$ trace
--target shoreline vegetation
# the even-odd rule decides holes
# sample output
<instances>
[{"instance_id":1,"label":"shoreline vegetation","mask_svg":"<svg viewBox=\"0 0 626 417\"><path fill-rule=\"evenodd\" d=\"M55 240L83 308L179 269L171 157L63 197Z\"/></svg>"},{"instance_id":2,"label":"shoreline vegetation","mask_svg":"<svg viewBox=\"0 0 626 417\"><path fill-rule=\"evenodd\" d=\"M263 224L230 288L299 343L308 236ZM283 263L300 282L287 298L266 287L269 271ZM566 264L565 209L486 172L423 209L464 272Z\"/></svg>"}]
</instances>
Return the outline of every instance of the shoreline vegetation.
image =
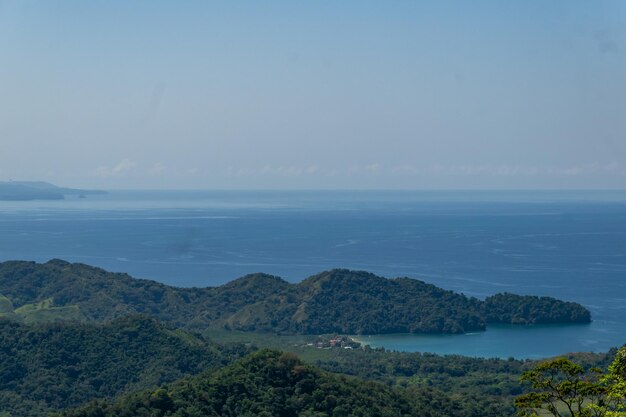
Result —
<instances>
[{"instance_id":1,"label":"shoreline vegetation","mask_svg":"<svg viewBox=\"0 0 626 417\"><path fill-rule=\"evenodd\" d=\"M128 274L111 273L97 267L55 259L42 264L23 261L0 262L0 315L23 322L70 321L88 321L103 322L133 314L146 314L169 325L200 331L210 328L283 334L323 334L368 335L408 333L417 334L459 334L486 330L488 324L520 324L587 323L591 321L590 312L578 303L562 301L549 297L523 296L506 293L494 295L481 300L443 289L416 279L406 278L387 279L367 272L338 269L322 272L293 285L278 277L259 273L248 275L217 287L197 288L179 288L148 280L131 278Z\"/></svg>"}]
</instances>

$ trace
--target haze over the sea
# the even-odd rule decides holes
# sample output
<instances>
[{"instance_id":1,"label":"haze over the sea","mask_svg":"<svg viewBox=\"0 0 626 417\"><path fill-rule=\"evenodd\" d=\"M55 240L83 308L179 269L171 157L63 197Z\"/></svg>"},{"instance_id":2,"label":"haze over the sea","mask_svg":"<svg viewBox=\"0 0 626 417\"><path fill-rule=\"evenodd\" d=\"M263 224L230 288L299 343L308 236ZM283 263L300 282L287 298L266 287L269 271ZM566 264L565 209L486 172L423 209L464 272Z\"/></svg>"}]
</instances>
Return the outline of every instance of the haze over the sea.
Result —
<instances>
[{"instance_id":1,"label":"haze over the sea","mask_svg":"<svg viewBox=\"0 0 626 417\"><path fill-rule=\"evenodd\" d=\"M294 189L362 188L477 189L623 188L626 172L626 25L626 3L622 1L430 1L220 2L142 2L112 1L102 2L56 2L0 1L0 180L43 180L77 188Z\"/></svg>"}]
</instances>

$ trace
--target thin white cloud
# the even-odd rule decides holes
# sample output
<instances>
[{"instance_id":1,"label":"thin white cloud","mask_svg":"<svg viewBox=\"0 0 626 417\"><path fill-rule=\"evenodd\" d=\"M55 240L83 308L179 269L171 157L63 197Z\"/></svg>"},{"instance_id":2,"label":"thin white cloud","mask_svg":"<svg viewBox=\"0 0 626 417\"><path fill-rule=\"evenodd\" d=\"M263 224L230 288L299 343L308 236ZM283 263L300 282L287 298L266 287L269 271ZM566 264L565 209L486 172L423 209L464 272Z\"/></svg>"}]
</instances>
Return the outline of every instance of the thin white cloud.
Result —
<instances>
[{"instance_id":1,"label":"thin white cloud","mask_svg":"<svg viewBox=\"0 0 626 417\"><path fill-rule=\"evenodd\" d=\"M626 175L626 166L613 162L604 164L598 163L560 167L554 166L510 165L505 164L497 165L449 165L435 164L423 167L419 167L411 164L404 164L393 167L390 171L394 174L407 176L412 175L457 176L480 176L503 177L536 177L540 176L549 177L571 177L593 175L617 175L622 176Z\"/></svg>"},{"instance_id":2,"label":"thin white cloud","mask_svg":"<svg viewBox=\"0 0 626 417\"><path fill-rule=\"evenodd\" d=\"M377 162L372 162L374 163L369 164L364 167L365 171L375 174L378 173L382 170L382 166L381 164Z\"/></svg>"},{"instance_id":3,"label":"thin white cloud","mask_svg":"<svg viewBox=\"0 0 626 417\"><path fill-rule=\"evenodd\" d=\"M121 176L133 170L137 165L137 163L127 158L125 158L119 162L119 163L112 167L102 166L99 167L94 170L94 175L98 177L105 178L116 177Z\"/></svg>"},{"instance_id":4,"label":"thin white cloud","mask_svg":"<svg viewBox=\"0 0 626 417\"><path fill-rule=\"evenodd\" d=\"M160 162L156 162L148 171L148 174L152 176L159 176L164 174L167 173L168 169L167 168L164 164Z\"/></svg>"},{"instance_id":5,"label":"thin white cloud","mask_svg":"<svg viewBox=\"0 0 626 417\"><path fill-rule=\"evenodd\" d=\"M290 177L313 176L334 176L338 174L337 169L328 169L317 164L314 163L301 166L289 165L279 165L277 166L269 164L263 166L259 168L241 168L230 166L225 169L224 174L228 177L244 177L255 176L278 177Z\"/></svg>"},{"instance_id":6,"label":"thin white cloud","mask_svg":"<svg viewBox=\"0 0 626 417\"><path fill-rule=\"evenodd\" d=\"M311 175L316 173L319 172L320 168L318 165L312 164L313 165L309 165L305 170L306 173Z\"/></svg>"},{"instance_id":7,"label":"thin white cloud","mask_svg":"<svg viewBox=\"0 0 626 417\"><path fill-rule=\"evenodd\" d=\"M403 164L393 167L390 171L394 174L407 175L414 175L419 174L421 170L413 165L409 164Z\"/></svg>"},{"instance_id":8,"label":"thin white cloud","mask_svg":"<svg viewBox=\"0 0 626 417\"><path fill-rule=\"evenodd\" d=\"M355 164L351 166L348 170L349 174L358 176L363 175L379 174L383 172L383 165L378 162L372 162L365 165Z\"/></svg>"},{"instance_id":9,"label":"thin white cloud","mask_svg":"<svg viewBox=\"0 0 626 417\"><path fill-rule=\"evenodd\" d=\"M202 174L202 171L197 167L192 167L185 170L185 175L188 176L193 177L198 176Z\"/></svg>"}]
</instances>

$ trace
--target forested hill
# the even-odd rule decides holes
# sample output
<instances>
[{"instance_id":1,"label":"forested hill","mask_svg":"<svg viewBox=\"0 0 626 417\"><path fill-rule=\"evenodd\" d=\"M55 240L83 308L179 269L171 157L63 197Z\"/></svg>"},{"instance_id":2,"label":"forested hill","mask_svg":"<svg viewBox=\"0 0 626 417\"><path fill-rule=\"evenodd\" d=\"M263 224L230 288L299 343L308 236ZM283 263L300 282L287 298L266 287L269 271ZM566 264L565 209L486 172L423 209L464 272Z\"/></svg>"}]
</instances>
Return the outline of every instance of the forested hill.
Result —
<instances>
[{"instance_id":1,"label":"forested hill","mask_svg":"<svg viewBox=\"0 0 626 417\"><path fill-rule=\"evenodd\" d=\"M263 274L249 275L219 287L203 288L176 288L148 280L135 279L125 274L110 273L98 268L53 259L45 264L18 261L0 262L0 314L18 321L31 322L63 320L105 321L134 313L147 314L174 326L198 329L213 327L251 331L264 331L313 334L330 333L366 334L387 333L458 333L485 329L488 323L582 323L590 321L590 312L577 303L560 301L552 298L500 294L483 301L439 288L421 281L407 278L387 279L364 272L344 270L332 270L309 278L297 284L291 284L279 278Z\"/></svg>"},{"instance_id":2,"label":"forested hill","mask_svg":"<svg viewBox=\"0 0 626 417\"><path fill-rule=\"evenodd\" d=\"M182 330L171 329L145 316L133 316L118 319L106 324L44 324L26 325L0 318L0 416L7 412L14 417L43 416L48 412L78 405L97 398L111 398L124 393L156 387L180 378L219 368L248 353L249 349L239 345L223 346Z\"/></svg>"},{"instance_id":3,"label":"forested hill","mask_svg":"<svg viewBox=\"0 0 626 417\"><path fill-rule=\"evenodd\" d=\"M446 397L440 402L421 397L410 397L406 392L394 389L378 383L361 381L357 379L330 374L305 364L292 354L263 350L213 374L200 376L154 390L126 396L111 404L102 402L91 404L80 409L63 413L63 417L166 416L296 416L392 416L396 417L409 416L433 417L450 415L446 409L453 406Z\"/></svg>"},{"instance_id":4,"label":"forested hill","mask_svg":"<svg viewBox=\"0 0 626 417\"><path fill-rule=\"evenodd\" d=\"M476 417L513 415L513 397L525 391L518 381L521 372L534 364L529 361L486 359L415 353L393 352L370 348L321 350L300 345L283 346L310 358L318 368L359 378L345 378L305 366L291 356L273 352L247 358L213 377L213 372L255 350L242 344L218 344L197 334L171 328L144 316L131 316L104 323L48 323L27 325L0 318L0 416L37 417L79 406L94 400L111 399L68 414L98 416L193 415L194 411L208 413L216 410L235 413L250 405L257 411L280 412L301 411L310 415L346 415L340 405L347 403L356 411L368 406L377 411L383 399L391 401L385 410L392 415L401 415L408 401L420 416ZM608 354L582 354L575 357L588 368L607 366L615 352ZM382 382L399 390L382 389L382 385L367 383L358 379ZM376 396L370 403L362 394L352 395L356 391ZM172 383L165 391L155 389L164 383ZM165 403L173 407L160 408ZM202 373L198 379L189 378Z\"/></svg>"}]
</instances>

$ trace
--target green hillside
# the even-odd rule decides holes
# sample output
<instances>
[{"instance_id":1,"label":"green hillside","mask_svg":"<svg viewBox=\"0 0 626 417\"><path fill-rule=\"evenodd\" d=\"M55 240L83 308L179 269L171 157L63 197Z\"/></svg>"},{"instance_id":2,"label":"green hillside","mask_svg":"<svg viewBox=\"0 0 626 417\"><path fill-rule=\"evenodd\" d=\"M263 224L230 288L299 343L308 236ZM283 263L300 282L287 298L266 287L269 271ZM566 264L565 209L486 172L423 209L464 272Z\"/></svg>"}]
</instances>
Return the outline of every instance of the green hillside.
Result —
<instances>
[{"instance_id":1,"label":"green hillside","mask_svg":"<svg viewBox=\"0 0 626 417\"><path fill-rule=\"evenodd\" d=\"M115 320L104 325L72 323L27 325L0 318L0 412L10 412L13 417L41 416L50 411L78 405L93 399L113 397L123 393L154 387L179 378L222 366L249 351L241 346L223 347L194 334L166 327L145 316L133 316Z\"/></svg>"},{"instance_id":2,"label":"green hillside","mask_svg":"<svg viewBox=\"0 0 626 417\"><path fill-rule=\"evenodd\" d=\"M418 416L429 417L451 415L446 412L454 408L452 404L436 404L431 398L411 397L406 392L393 389L380 384L328 373L305 364L291 354L268 350L263 350L212 374L202 375L154 390L126 396L111 404L101 402L89 405L78 410L65 412L61 415L66 417L111 416L251 416L361 416ZM448 400L444 397L439 400Z\"/></svg>"},{"instance_id":3,"label":"green hillside","mask_svg":"<svg viewBox=\"0 0 626 417\"><path fill-rule=\"evenodd\" d=\"M416 361L424 366L443 367L440 371L432 369L432 373L445 375L455 369L457 373L465 370L481 373L482 378L466 379L464 385L457 385L443 391L417 385L392 386L327 372L306 364L292 354L271 350L262 350L218 371L189 378L155 389L126 395L114 401L97 401L77 409L65 411L61 417L176 416L194 417L199 416L365 416L482 417L486 416L501 417L516 415L512 397L523 391L517 382L517 392L510 395L490 392L482 386L489 383L490 373L508 375L519 378L521 368L530 370L537 362L513 363L507 365L507 361L475 359L456 357L425 357ZM360 364L373 371L386 362L392 363L399 359L379 351L380 357L369 364ZM608 363L609 357L578 358L595 366Z\"/></svg>"},{"instance_id":4,"label":"green hillside","mask_svg":"<svg viewBox=\"0 0 626 417\"><path fill-rule=\"evenodd\" d=\"M152 391L163 384L202 373L204 379L211 378L214 371L253 350L240 344L216 344L196 334L164 326L145 316L132 316L104 324L54 323L27 325L0 319L0 414L9 413L14 417L32 417L99 399L115 399L132 393L118 406L145 406L146 387ZM316 349L302 344L294 345L282 337L241 332L260 342L266 340L322 369L384 384L380 386L307 368L316 375L315 383L331 378L334 384L322 386L326 397L335 391L342 395L353 396L343 390L343 382L351 380L350 390L369 392L373 395L391 395L410 400L418 415L441 415L458 417L509 416L513 413L513 397L526 391L518 382L521 373L537 363L532 361L484 359L416 353L389 352L379 349ZM228 395L226 402L273 404L282 398L268 397L276 387L267 387L258 374L231 378L225 369L212 383L221 395ZM597 366L605 367L614 353L606 354L586 354L573 357L588 368ZM179 410L193 409L197 395L205 399L209 394L196 391L181 398ZM302 402L310 399L300 391L287 392L282 386L282 392ZM237 369L241 372L255 371L254 362L243 361ZM127 416L144 415L133 408L126 409L125 414L115 408L106 408ZM177 387L190 386L189 378L171 385ZM245 388L246 399L230 398ZM275 372L263 364L263 375ZM379 393L377 387L396 387ZM256 388L247 387L246 383L262 384Z\"/></svg>"},{"instance_id":5,"label":"green hillside","mask_svg":"<svg viewBox=\"0 0 626 417\"><path fill-rule=\"evenodd\" d=\"M55 308L72 307L75 314L70 319L82 318L100 322L135 313L147 314L173 326L195 329L218 328L255 331L314 334L327 333L374 334L387 333L459 333L485 329L489 322L522 324L543 323L582 323L590 321L590 313L581 305L545 297L520 296L509 294L498 295L483 301L439 288L421 281L407 278L387 279L365 272L345 270L331 270L309 278L297 284L291 284L279 278L263 274L252 274L215 288L176 288L152 281L135 279L125 274L110 273L98 268L56 260L42 264L15 261L0 263L0 293L7 297L18 310L27 304L34 304L51 299Z\"/></svg>"}]
</instances>

